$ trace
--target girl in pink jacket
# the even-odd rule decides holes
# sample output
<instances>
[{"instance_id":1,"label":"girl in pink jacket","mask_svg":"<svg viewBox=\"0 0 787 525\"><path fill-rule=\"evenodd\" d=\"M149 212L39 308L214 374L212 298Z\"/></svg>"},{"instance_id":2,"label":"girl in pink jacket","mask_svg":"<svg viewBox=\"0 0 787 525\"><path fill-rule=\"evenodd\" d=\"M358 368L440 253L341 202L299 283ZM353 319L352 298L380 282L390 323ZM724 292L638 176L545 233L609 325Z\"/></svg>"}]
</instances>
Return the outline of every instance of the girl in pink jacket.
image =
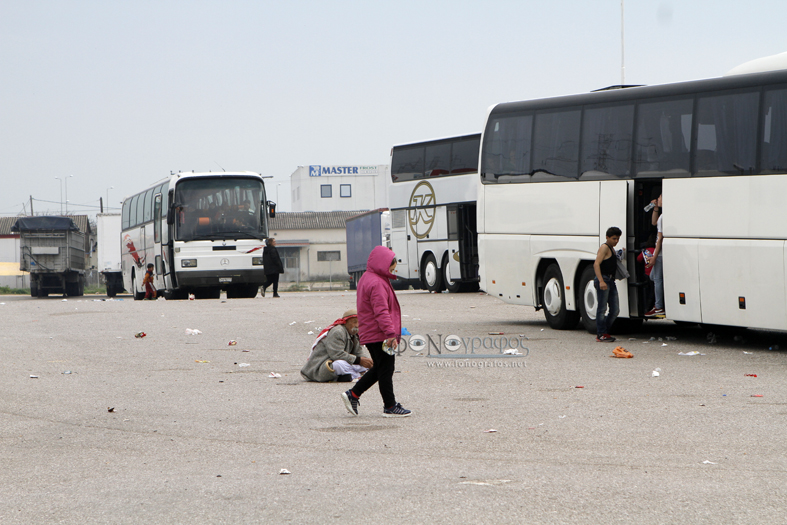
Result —
<instances>
[{"instance_id":1,"label":"girl in pink jacket","mask_svg":"<svg viewBox=\"0 0 787 525\"><path fill-rule=\"evenodd\" d=\"M397 265L394 252L384 246L376 246L370 254L367 263L367 269L360 279L357 286L357 303L360 343L366 345L374 364L352 389L343 393L342 398L348 411L354 416L358 415L359 397L377 382L384 404L383 417L405 417L411 415L411 411L403 408L395 399L392 380L395 368L395 352L401 337L401 309L389 280L397 278L392 273Z\"/></svg>"}]
</instances>

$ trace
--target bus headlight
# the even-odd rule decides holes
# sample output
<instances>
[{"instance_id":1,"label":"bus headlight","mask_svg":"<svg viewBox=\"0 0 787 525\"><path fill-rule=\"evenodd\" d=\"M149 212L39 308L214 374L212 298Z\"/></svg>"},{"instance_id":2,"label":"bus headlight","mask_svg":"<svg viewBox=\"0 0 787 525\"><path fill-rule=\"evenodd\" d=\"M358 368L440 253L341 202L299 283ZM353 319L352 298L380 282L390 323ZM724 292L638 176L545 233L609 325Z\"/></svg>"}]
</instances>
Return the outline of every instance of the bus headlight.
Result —
<instances>
[{"instance_id":1,"label":"bus headlight","mask_svg":"<svg viewBox=\"0 0 787 525\"><path fill-rule=\"evenodd\" d=\"M252 265L254 266L258 266L263 265L263 258L261 257L253 257L252 260Z\"/></svg>"},{"instance_id":2,"label":"bus headlight","mask_svg":"<svg viewBox=\"0 0 787 525\"><path fill-rule=\"evenodd\" d=\"M182 259L181 262L181 266L185 268L190 268L197 267L197 259Z\"/></svg>"}]
</instances>

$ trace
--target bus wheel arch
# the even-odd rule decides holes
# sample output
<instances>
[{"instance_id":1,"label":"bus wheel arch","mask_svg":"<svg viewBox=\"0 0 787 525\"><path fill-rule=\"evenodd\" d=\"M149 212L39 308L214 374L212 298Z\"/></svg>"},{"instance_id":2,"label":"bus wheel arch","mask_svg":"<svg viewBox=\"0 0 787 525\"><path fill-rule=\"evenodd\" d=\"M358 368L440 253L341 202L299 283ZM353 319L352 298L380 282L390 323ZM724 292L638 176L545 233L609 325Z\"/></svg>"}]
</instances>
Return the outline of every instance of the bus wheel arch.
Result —
<instances>
[{"instance_id":1,"label":"bus wheel arch","mask_svg":"<svg viewBox=\"0 0 787 525\"><path fill-rule=\"evenodd\" d=\"M558 264L554 262L546 267L540 281L542 284L542 304L547 322L551 328L560 330L571 329L575 328L579 320L579 311L568 311L565 293L565 288L562 273Z\"/></svg>"},{"instance_id":2,"label":"bus wheel arch","mask_svg":"<svg viewBox=\"0 0 787 525\"><path fill-rule=\"evenodd\" d=\"M576 289L579 292L578 303L579 310L584 328L590 333L596 333L596 312L598 303L597 294L594 281L595 277L595 272L592 264L585 264L583 269L576 273L580 276Z\"/></svg>"}]
</instances>

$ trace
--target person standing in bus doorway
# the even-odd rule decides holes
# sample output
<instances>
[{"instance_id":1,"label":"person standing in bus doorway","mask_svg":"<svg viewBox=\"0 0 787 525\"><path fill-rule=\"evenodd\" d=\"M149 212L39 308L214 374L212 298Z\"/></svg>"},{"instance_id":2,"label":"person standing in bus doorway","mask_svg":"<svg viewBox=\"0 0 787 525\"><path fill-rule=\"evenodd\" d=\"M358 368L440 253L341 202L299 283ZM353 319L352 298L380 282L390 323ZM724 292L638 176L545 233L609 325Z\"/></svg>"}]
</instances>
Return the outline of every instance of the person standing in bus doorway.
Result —
<instances>
[{"instance_id":1,"label":"person standing in bus doorway","mask_svg":"<svg viewBox=\"0 0 787 525\"><path fill-rule=\"evenodd\" d=\"M597 335L596 342L614 342L615 338L609 335L609 330L619 314L619 298L615 280L615 276L617 268L617 258L614 248L619 242L622 231L616 227L610 227L606 232L606 242L600 246L594 264L595 277L594 282L597 295L597 309L596 313ZM605 314L608 306L610 310Z\"/></svg>"},{"instance_id":2,"label":"person standing in bus doorway","mask_svg":"<svg viewBox=\"0 0 787 525\"><path fill-rule=\"evenodd\" d=\"M655 304L653 308L645 314L645 317L652 318L665 318L664 288L663 279L663 260L662 253L663 231L662 218L663 220L662 195L661 194L655 202L656 205L653 210L653 218L652 223L657 226L657 232L656 243L653 254L647 261L646 268L651 268L650 277L654 284Z\"/></svg>"},{"instance_id":3,"label":"person standing in bus doorway","mask_svg":"<svg viewBox=\"0 0 787 525\"><path fill-rule=\"evenodd\" d=\"M273 238L268 238L263 253L263 264L266 278L266 282L261 289L262 296L265 297L266 290L268 286L273 285L273 298L279 298L278 290L279 274L284 273L283 263L276 247L276 240Z\"/></svg>"},{"instance_id":4,"label":"person standing in bus doorway","mask_svg":"<svg viewBox=\"0 0 787 525\"><path fill-rule=\"evenodd\" d=\"M143 279L143 284L145 288L145 299L151 300L156 299L157 293L153 285L154 276L153 278L154 266L151 262L147 266L147 270Z\"/></svg>"},{"instance_id":5,"label":"person standing in bus doorway","mask_svg":"<svg viewBox=\"0 0 787 525\"><path fill-rule=\"evenodd\" d=\"M401 310L390 280L398 278L392 273L396 266L396 259L393 251L383 246L378 246L373 249L368 258L366 271L359 280L357 287L357 303L360 343L366 345L374 365L363 375L352 389L344 392L341 396L347 409L353 416L358 416L359 397L377 382L383 400L383 417L406 417L411 415L411 411L404 408L395 399L392 380L395 368L395 352L401 337Z\"/></svg>"}]
</instances>

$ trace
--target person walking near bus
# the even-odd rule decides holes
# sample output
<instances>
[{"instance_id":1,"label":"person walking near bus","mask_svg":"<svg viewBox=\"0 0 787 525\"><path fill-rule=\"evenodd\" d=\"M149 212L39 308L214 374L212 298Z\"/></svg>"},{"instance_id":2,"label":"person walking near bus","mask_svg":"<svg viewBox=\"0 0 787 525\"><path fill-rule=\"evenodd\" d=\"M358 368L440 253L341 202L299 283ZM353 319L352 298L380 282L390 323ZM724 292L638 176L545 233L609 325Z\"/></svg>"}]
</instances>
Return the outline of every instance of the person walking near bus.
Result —
<instances>
[{"instance_id":1,"label":"person walking near bus","mask_svg":"<svg viewBox=\"0 0 787 525\"><path fill-rule=\"evenodd\" d=\"M609 335L609 330L619 314L619 298L615 280L617 265L617 258L614 248L619 242L622 231L616 227L610 227L606 232L606 242L600 246L594 264L595 277L594 281L597 297L596 323L597 327L597 342L614 342L615 338ZM608 306L610 310L605 314Z\"/></svg>"},{"instance_id":2,"label":"person walking near bus","mask_svg":"<svg viewBox=\"0 0 787 525\"><path fill-rule=\"evenodd\" d=\"M392 273L396 266L395 253L385 246L378 246L373 249L368 258L366 271L359 280L357 287L357 303L360 343L366 345L374 365L358 381L354 387L341 395L347 410L354 416L358 415L359 397L377 382L383 401L383 417L406 417L411 415L411 411L404 408L395 399L392 380L395 368L395 352L401 337L401 310L390 280L398 278Z\"/></svg>"},{"instance_id":3,"label":"person walking near bus","mask_svg":"<svg viewBox=\"0 0 787 525\"><path fill-rule=\"evenodd\" d=\"M151 262L147 266L147 270L144 276L143 281L143 285L145 288L145 299L153 300L157 298L157 293L153 285L154 276L153 278L154 266Z\"/></svg>"},{"instance_id":4,"label":"person walking near bus","mask_svg":"<svg viewBox=\"0 0 787 525\"><path fill-rule=\"evenodd\" d=\"M268 286L273 285L273 298L279 298L278 290L279 274L284 273L283 263L276 247L276 240L273 238L268 238L263 253L263 264L266 278L266 282L261 289L262 296L265 297L266 290Z\"/></svg>"},{"instance_id":5,"label":"person walking near bus","mask_svg":"<svg viewBox=\"0 0 787 525\"><path fill-rule=\"evenodd\" d=\"M663 260L662 253L663 231L662 221L663 217L662 198L660 194L658 198L655 202L656 206L653 210L653 218L657 218L653 223L657 228L657 232L656 243L653 254L647 261L646 267L651 269L650 277L654 284L655 304L653 308L645 314L645 317L652 318L665 318L664 288L663 275Z\"/></svg>"}]
</instances>

